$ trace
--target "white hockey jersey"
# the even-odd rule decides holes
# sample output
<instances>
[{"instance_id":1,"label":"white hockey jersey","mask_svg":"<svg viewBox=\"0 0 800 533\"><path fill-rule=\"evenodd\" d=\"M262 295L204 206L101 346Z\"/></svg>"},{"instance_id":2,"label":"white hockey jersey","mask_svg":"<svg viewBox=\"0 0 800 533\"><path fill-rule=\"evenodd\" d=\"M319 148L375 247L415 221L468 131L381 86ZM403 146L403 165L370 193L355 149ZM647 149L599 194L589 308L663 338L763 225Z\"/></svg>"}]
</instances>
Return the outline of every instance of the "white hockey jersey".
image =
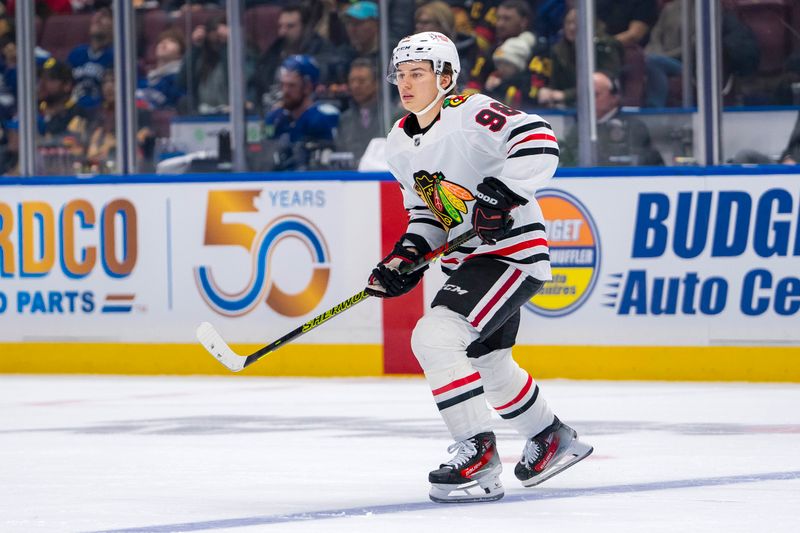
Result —
<instances>
[{"instance_id":1,"label":"white hockey jersey","mask_svg":"<svg viewBox=\"0 0 800 533\"><path fill-rule=\"evenodd\" d=\"M558 145L550 125L539 116L526 114L508 107L484 95L475 95L446 97L438 119L423 131L412 113L396 123L388 134L386 148L388 166L402 188L405 207L409 214L408 233L423 237L432 249L470 230L475 190L485 177L494 176L530 202L513 210L514 225L511 233L493 245L487 245L475 238L441 260L443 270L450 273L466 260L477 255L488 255L512 264L524 272L541 281L551 280L549 252L542 212L533 193L552 177L558 164Z\"/></svg>"}]
</instances>

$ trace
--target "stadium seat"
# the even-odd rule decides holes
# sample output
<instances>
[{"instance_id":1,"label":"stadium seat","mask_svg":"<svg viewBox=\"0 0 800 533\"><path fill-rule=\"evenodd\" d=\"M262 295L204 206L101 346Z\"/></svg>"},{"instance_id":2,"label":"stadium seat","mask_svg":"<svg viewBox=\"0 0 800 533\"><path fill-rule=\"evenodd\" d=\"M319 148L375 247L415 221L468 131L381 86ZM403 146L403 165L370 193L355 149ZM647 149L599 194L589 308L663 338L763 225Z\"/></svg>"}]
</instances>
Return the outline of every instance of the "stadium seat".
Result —
<instances>
[{"instance_id":1,"label":"stadium seat","mask_svg":"<svg viewBox=\"0 0 800 533\"><path fill-rule=\"evenodd\" d=\"M763 74L774 74L781 71L786 59L792 51L792 33L790 29L792 11L789 0L735 0L735 9L741 21L745 23L754 33L758 42L761 53L761 58L758 73Z\"/></svg>"},{"instance_id":2,"label":"stadium seat","mask_svg":"<svg viewBox=\"0 0 800 533\"><path fill-rule=\"evenodd\" d=\"M73 48L78 45L88 43L89 39L89 29L92 13L56 15L49 16L43 24L41 32L40 46L51 53L59 60L65 60Z\"/></svg>"},{"instance_id":3,"label":"stadium seat","mask_svg":"<svg viewBox=\"0 0 800 533\"><path fill-rule=\"evenodd\" d=\"M645 59L645 55L642 47L638 45L630 45L624 47L623 68L620 75L621 91L621 102L623 106L627 106L638 107L642 106L644 99L646 74Z\"/></svg>"}]
</instances>

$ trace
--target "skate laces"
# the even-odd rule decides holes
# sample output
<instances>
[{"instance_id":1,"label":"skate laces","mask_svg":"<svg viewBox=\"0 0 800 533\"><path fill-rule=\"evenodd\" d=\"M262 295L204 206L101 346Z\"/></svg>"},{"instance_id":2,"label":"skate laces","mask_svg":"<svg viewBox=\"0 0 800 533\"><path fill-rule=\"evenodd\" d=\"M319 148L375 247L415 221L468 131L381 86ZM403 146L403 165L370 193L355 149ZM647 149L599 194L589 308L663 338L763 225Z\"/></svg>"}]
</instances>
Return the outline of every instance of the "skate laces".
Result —
<instances>
[{"instance_id":1,"label":"skate laces","mask_svg":"<svg viewBox=\"0 0 800 533\"><path fill-rule=\"evenodd\" d=\"M450 465L454 467L458 467L470 460L477 452L477 448L471 439L457 442L448 446L447 450L450 454L456 452L456 455L444 465Z\"/></svg>"},{"instance_id":2,"label":"skate laces","mask_svg":"<svg viewBox=\"0 0 800 533\"><path fill-rule=\"evenodd\" d=\"M542 451L541 445L539 443L536 439L531 439L527 441L527 442L522 454L521 462L526 465L532 465L536 463L540 456Z\"/></svg>"}]
</instances>

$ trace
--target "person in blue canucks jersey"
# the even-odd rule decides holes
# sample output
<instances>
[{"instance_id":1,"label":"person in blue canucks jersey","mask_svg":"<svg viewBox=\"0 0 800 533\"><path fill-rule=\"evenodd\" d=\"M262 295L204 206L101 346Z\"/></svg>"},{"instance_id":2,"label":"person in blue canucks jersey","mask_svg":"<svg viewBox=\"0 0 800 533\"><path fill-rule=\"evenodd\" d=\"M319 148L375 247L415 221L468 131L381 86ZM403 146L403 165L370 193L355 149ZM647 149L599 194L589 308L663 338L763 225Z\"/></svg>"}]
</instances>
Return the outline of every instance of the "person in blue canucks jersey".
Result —
<instances>
[{"instance_id":1,"label":"person in blue canucks jersey","mask_svg":"<svg viewBox=\"0 0 800 533\"><path fill-rule=\"evenodd\" d=\"M315 89L319 81L320 71L313 57L302 55L289 56L282 64L279 75L282 95L279 107L268 113L265 118L267 138L277 141L275 156L275 170L300 170L307 169L314 151L332 147L339 118L339 111L331 104L315 103L313 99Z\"/></svg>"},{"instance_id":2,"label":"person in blue canucks jersey","mask_svg":"<svg viewBox=\"0 0 800 533\"><path fill-rule=\"evenodd\" d=\"M96 11L91 19L89 33L90 43L79 45L70 52L67 60L73 69L73 76L75 83L74 96L80 107L89 110L96 109L102 101L102 82L105 71L113 68L113 20L110 8L101 8Z\"/></svg>"}]
</instances>

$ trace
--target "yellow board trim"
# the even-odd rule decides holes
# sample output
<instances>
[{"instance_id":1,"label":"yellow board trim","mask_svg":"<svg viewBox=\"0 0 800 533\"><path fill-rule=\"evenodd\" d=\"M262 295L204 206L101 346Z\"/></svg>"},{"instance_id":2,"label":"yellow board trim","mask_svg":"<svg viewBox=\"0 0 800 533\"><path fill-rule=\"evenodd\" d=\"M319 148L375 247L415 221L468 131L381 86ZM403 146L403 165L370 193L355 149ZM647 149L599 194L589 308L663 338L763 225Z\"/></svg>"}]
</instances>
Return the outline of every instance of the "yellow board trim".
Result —
<instances>
[{"instance_id":1,"label":"yellow board trim","mask_svg":"<svg viewBox=\"0 0 800 533\"><path fill-rule=\"evenodd\" d=\"M516 346L513 351L515 360L537 379L550 378L633 380L705 381L800 382L800 346L779 347L769 346L651 347L633 346Z\"/></svg>"},{"instance_id":2,"label":"yellow board trim","mask_svg":"<svg viewBox=\"0 0 800 533\"><path fill-rule=\"evenodd\" d=\"M229 375L233 374L197 344L23 343L0 344L0 373L57 373L152 375ZM383 375L383 350L381 345L320 345L297 344L285 346L239 373L254 376L300 376L323 377L378 376ZM260 347L256 345L231 345L232 349L241 354L252 353Z\"/></svg>"},{"instance_id":3,"label":"yellow board trim","mask_svg":"<svg viewBox=\"0 0 800 533\"><path fill-rule=\"evenodd\" d=\"M800 382L800 346L780 347L740 346L686 347L592 346L515 346L514 357L522 367L538 379L556 378L627 380L717 381ZM0 345L0 373L56 373L155 375L231 375L228 371L197 344L6 343ZM381 345L321 345L295 344L286 346L244 370L241 374L256 376L299 376L322 377L383 376L383 349ZM237 345L232 348L239 353L249 353L258 349L257 345Z\"/></svg>"}]
</instances>

